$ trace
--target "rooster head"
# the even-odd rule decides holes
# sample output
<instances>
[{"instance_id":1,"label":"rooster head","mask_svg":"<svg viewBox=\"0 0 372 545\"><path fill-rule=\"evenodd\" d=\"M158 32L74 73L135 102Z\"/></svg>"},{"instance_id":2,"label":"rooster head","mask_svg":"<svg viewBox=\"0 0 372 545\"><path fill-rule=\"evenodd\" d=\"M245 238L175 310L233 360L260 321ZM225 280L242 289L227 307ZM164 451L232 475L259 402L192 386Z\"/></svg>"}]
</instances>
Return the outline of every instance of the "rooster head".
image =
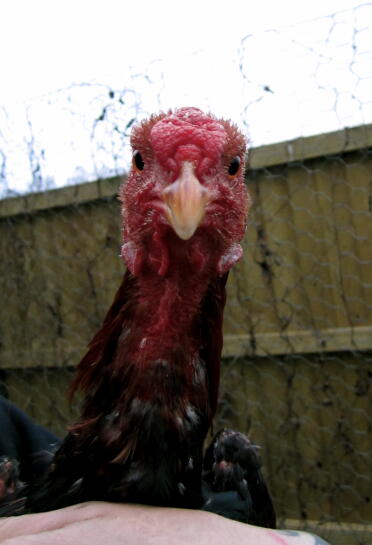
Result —
<instances>
[{"instance_id":1,"label":"rooster head","mask_svg":"<svg viewBox=\"0 0 372 545\"><path fill-rule=\"evenodd\" d=\"M234 125L227 121L218 119L195 108L181 108L172 112L151 117L134 128L131 137L133 156L132 166L128 179L121 188L120 197L122 203L124 243L122 249L122 257L133 274L137 275L152 263L156 265L158 274L167 275L170 261L181 254L187 255L199 270L211 263L219 275L225 274L243 254L239 243L245 231L249 199L244 181L245 138Z\"/></svg>"}]
</instances>

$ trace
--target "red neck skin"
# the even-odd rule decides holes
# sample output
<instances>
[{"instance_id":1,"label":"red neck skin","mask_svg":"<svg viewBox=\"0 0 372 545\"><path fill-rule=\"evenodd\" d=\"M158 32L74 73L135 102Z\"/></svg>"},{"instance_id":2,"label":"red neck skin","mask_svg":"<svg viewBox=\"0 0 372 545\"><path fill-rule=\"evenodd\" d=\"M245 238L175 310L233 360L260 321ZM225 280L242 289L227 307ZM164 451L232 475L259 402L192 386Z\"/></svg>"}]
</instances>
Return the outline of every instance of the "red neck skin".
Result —
<instances>
[{"instance_id":1,"label":"red neck skin","mask_svg":"<svg viewBox=\"0 0 372 545\"><path fill-rule=\"evenodd\" d=\"M134 295L135 303L130 322L126 322L119 340L114 365L115 370L120 377L120 370L130 362L139 374L140 380L135 380L136 396L145 400L152 395L154 387L163 392L164 398L174 405L176 401L172 398L173 394L167 381L172 376L184 381L186 391L181 395L192 394L194 376L198 371L197 367L204 366L199 360L199 351L203 343L202 324L202 302L211 282L217 278L215 261L212 256L216 253L202 255L199 251L200 240L183 242L169 230L164 238L158 238L158 244L150 243L142 248L141 266L135 279L137 288ZM159 363L169 369L159 375L153 370L159 366ZM155 375L159 380L159 384L149 384L150 377L155 380ZM216 331L217 338L223 333ZM181 404L187 401L180 399ZM172 261L168 258L172 254Z\"/></svg>"},{"instance_id":2,"label":"red neck skin","mask_svg":"<svg viewBox=\"0 0 372 545\"><path fill-rule=\"evenodd\" d=\"M182 241L168 229L166 235L158 239L156 245L153 240L134 250L135 258L126 258L128 268L135 268L136 275L127 274L101 329L90 344L90 349L79 365L73 389L81 389L88 394L85 405L84 418L97 416L100 411L93 400L105 400L101 408L111 405L108 390L115 392L123 409L132 398L148 400L157 392L168 407L185 406L192 397L194 403L205 407L207 422L212 417L215 408L218 385L220 358L222 346L222 315L224 303L224 280L218 278L215 256L222 254L215 241L208 240L209 254L200 252L201 238L208 237L207 233L186 242ZM221 287L217 289L217 303L211 303L215 296L206 297L214 283ZM210 403L207 386L213 398L211 410L204 405ZM199 374L209 374L206 384ZM204 350L203 358L206 362L200 360L200 353Z\"/></svg>"},{"instance_id":3,"label":"red neck skin","mask_svg":"<svg viewBox=\"0 0 372 545\"><path fill-rule=\"evenodd\" d=\"M180 241L185 247L184 255L179 255L176 263L171 265L166 275L161 277L156 271L147 270L137 278L138 291L136 295L136 306L129 336L134 342L131 352L140 365L146 366L160 359L168 360L169 353L182 346L184 352L195 352L198 348L198 340L192 330L193 321L200 308L201 301L210 281L210 270L196 271L191 268L187 254L186 245Z\"/></svg>"}]
</instances>

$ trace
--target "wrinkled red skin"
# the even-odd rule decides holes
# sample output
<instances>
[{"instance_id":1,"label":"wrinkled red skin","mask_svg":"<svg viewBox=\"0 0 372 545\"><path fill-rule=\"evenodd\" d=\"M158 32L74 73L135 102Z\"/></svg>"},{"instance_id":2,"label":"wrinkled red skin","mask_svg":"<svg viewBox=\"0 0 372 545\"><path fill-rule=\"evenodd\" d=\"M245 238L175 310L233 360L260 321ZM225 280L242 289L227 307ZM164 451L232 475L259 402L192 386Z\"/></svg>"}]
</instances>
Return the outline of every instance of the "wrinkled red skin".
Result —
<instances>
[{"instance_id":1,"label":"wrinkled red skin","mask_svg":"<svg viewBox=\"0 0 372 545\"><path fill-rule=\"evenodd\" d=\"M120 192L123 220L123 241L122 256L127 266L127 272L102 327L90 344L89 350L78 366L72 390L81 390L84 395L82 415L56 454L54 466L43 487L32 494L27 506L30 511L41 511L87 500L129 501L185 507L198 507L200 500L202 449L204 440L217 406L220 361L222 346L222 322L227 274L242 253L239 243L244 234L249 201L244 182L245 140L237 129L226 121L219 121L193 108L183 108L174 112L153 117L132 130L131 147L140 152L145 163L142 171L133 167ZM192 161L198 181L210 190L212 196L200 225L190 240L180 240L166 220L162 191L177 178L183 161ZM228 174L229 165L236 156L240 157L242 167L234 177Z\"/></svg>"},{"instance_id":2,"label":"wrinkled red skin","mask_svg":"<svg viewBox=\"0 0 372 545\"><path fill-rule=\"evenodd\" d=\"M158 270L162 276L168 271L170 250L172 250L172 265L173 270L186 257L193 275L200 255L206 255L210 267L209 276L214 271L221 275L228 271L241 254L223 267L218 268L218 263L224 261L224 254L231 254L231 247L236 247L244 235L249 201L244 182L244 167L234 179L228 175L228 168L232 159L238 155L244 164L245 140L236 128L225 121L218 121L193 108L184 108L172 114L155 117L134 129L131 140L132 148L141 152L145 165L143 171L132 170L127 182L120 192L123 205L124 260L133 273L137 276L144 261L159 261ZM203 222L190 241L181 241L171 231L164 214L161 196L163 190L178 177L183 161L193 162L200 183L211 191L213 198L207 207ZM131 258L127 259L125 249L130 247Z\"/></svg>"}]
</instances>

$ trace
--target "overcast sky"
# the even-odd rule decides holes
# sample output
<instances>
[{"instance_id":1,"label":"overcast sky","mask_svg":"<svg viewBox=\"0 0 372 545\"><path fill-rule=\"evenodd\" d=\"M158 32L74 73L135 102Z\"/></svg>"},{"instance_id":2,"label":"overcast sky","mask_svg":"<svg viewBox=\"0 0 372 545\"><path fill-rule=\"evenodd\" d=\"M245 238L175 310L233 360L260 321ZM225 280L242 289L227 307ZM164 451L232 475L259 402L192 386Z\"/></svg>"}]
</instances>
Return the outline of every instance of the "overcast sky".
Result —
<instances>
[{"instance_id":1,"label":"overcast sky","mask_svg":"<svg viewBox=\"0 0 372 545\"><path fill-rule=\"evenodd\" d=\"M0 99L2 103L15 99L28 99L74 82L111 79L120 83L130 65L140 70L157 58L174 67L179 86L178 91L181 95L206 83L208 79L201 74L193 75L191 67L183 64L185 58L197 51L207 51L212 64L204 67L206 76L221 63L221 72L233 60L242 38L250 33L292 25L296 23L341 11L366 3L361 0L280 0L190 0L184 2L157 0L137 0L133 1L117 0L64 0L2 0L0 43L2 73L0 91ZM179 101L177 94L173 101Z\"/></svg>"},{"instance_id":2,"label":"overcast sky","mask_svg":"<svg viewBox=\"0 0 372 545\"><path fill-rule=\"evenodd\" d=\"M7 111L0 120L0 149L7 149L8 173L14 187L23 187L25 163L20 156L24 145L24 105L33 104L32 123L44 151L43 168L59 185L72 176L77 165L88 174L93 170L88 158L91 153L82 131L88 123L80 114L89 109L86 96L80 95L73 121L68 121L67 105L59 106L55 91L79 83L96 82L117 89L130 87L140 95L142 112L184 105L196 105L243 124L254 144L258 144L312 133L372 119L368 98L371 94L372 3L354 0L291 1L239 0L142 1L26 0L1 0L0 41L1 69L0 104ZM362 59L366 65L361 72L353 74L355 28L357 33L359 51L367 52ZM69 151L65 144L72 139L75 144ZM319 99L311 98L313 91L320 92Z\"/></svg>"}]
</instances>

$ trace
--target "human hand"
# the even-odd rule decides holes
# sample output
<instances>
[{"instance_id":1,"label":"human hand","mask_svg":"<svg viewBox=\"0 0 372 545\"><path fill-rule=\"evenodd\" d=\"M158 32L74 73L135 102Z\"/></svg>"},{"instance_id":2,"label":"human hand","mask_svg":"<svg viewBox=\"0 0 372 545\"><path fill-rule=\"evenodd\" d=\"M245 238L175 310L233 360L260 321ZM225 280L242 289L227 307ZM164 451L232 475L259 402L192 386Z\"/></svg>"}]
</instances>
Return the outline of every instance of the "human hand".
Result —
<instances>
[{"instance_id":1,"label":"human hand","mask_svg":"<svg viewBox=\"0 0 372 545\"><path fill-rule=\"evenodd\" d=\"M291 533L257 527L233 521L214 514L201 511L123 504L116 504L100 502L89 502L50 512L0 519L0 545L77 545L171 545L211 545L244 545L328 545L322 539L307 533L297 532Z\"/></svg>"}]
</instances>

